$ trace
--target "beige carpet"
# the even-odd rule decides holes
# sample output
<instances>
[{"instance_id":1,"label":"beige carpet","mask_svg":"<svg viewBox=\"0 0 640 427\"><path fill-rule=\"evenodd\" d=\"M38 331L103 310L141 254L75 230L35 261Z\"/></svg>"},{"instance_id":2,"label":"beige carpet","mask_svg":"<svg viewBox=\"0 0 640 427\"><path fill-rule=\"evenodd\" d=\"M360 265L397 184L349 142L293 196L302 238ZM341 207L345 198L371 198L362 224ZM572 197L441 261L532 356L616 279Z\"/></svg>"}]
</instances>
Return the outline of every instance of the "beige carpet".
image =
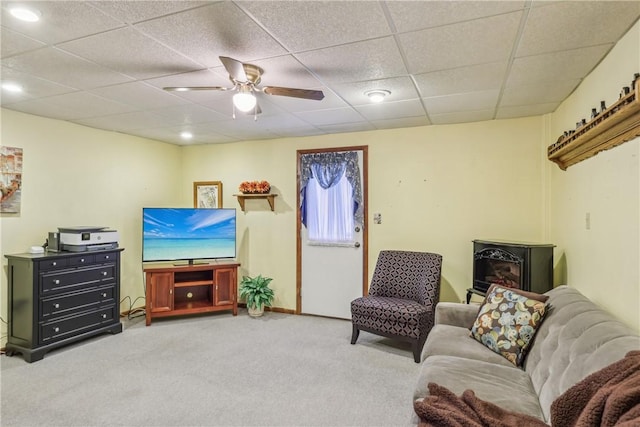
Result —
<instances>
[{"instance_id":1,"label":"beige carpet","mask_svg":"<svg viewBox=\"0 0 640 427\"><path fill-rule=\"evenodd\" d=\"M350 345L351 325L348 321L309 316L299 316L267 312L263 318L251 319L242 308L237 317L224 313L156 320L147 328L142 317L124 322L125 331L117 335L104 335L47 353L43 360L28 365L19 355L10 358L1 356L1 426L372 426L404 426L412 424L412 395L419 369L407 345L362 332L356 345Z\"/></svg>"}]
</instances>

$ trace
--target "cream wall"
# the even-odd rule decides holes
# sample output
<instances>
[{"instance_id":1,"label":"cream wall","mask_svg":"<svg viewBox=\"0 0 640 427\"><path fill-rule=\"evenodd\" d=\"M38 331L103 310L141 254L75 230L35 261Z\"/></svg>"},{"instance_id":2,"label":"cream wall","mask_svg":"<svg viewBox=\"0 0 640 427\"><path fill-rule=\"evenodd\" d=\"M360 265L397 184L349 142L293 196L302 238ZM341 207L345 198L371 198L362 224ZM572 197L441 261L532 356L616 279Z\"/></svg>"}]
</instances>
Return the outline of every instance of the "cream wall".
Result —
<instances>
[{"instance_id":1,"label":"cream wall","mask_svg":"<svg viewBox=\"0 0 640 427\"><path fill-rule=\"evenodd\" d=\"M550 162L546 164L548 225L551 239L557 246L556 281L576 288L600 305L619 316L623 321L640 331L640 211L639 138L571 166L564 172ZM601 99L610 105L617 101L622 86L629 86L634 73L640 72L640 23L636 23L612 51L555 112L545 118L546 130L544 149L556 140L563 131L575 127L576 122L590 116L591 107L599 107ZM587 231L585 217L589 213L591 225Z\"/></svg>"},{"instance_id":2,"label":"cream wall","mask_svg":"<svg viewBox=\"0 0 640 427\"><path fill-rule=\"evenodd\" d=\"M311 137L185 147L183 155L183 204L192 203L188 190L194 181L219 180L223 182L224 207L238 207L235 194L239 183L245 180L267 179L277 193L275 214L271 212L266 201L247 201L247 211L238 216L238 260L242 265L240 273L252 275L262 274L272 277L277 297L274 305L286 309L296 309L296 150L301 149L367 145L369 154L369 276L380 249L400 249L434 251L444 255L442 300L462 301L471 282L472 258L472 239L489 238L534 241L543 240L543 161L539 149L542 139L542 117L442 126L433 126ZM382 225L372 224L373 213L382 213Z\"/></svg>"},{"instance_id":3,"label":"cream wall","mask_svg":"<svg viewBox=\"0 0 640 427\"><path fill-rule=\"evenodd\" d=\"M31 245L43 245L49 231L55 231L58 227L86 225L107 226L117 230L120 235L120 246L126 249L122 254L121 295L135 298L144 295L141 265L141 211L143 206L164 206L178 203L180 190L181 149L177 146L112 132L102 131L57 120L48 119L3 109L1 119L1 144L23 148L24 159L21 214L3 214L0 219L2 270L0 277L0 301L2 318L7 320L7 282L5 254L26 252ZM6 326L2 323L2 343L5 342ZM122 310L129 309L129 300L121 305ZM136 306L144 305L144 301L137 301Z\"/></svg>"}]
</instances>

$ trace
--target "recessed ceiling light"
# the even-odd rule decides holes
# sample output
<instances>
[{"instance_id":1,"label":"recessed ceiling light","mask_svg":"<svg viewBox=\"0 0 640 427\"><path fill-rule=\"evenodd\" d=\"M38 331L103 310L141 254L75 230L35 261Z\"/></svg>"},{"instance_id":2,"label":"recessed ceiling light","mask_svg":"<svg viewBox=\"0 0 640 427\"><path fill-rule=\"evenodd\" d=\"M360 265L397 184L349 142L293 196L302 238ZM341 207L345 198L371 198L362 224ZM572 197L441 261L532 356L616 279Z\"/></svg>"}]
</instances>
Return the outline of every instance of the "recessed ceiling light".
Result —
<instances>
[{"instance_id":1,"label":"recessed ceiling light","mask_svg":"<svg viewBox=\"0 0 640 427\"><path fill-rule=\"evenodd\" d=\"M6 82L7 83L2 83L2 88L7 91L10 92L18 93L23 91L22 87L16 83Z\"/></svg>"},{"instance_id":2,"label":"recessed ceiling light","mask_svg":"<svg viewBox=\"0 0 640 427\"><path fill-rule=\"evenodd\" d=\"M181 132L180 136L182 137L180 138L187 140L192 139L193 135L192 133L188 132L184 131L186 132Z\"/></svg>"},{"instance_id":3,"label":"recessed ceiling light","mask_svg":"<svg viewBox=\"0 0 640 427\"><path fill-rule=\"evenodd\" d=\"M369 98L371 102L378 103L382 102L386 96L390 94L391 92L387 90L378 89L376 90L371 90L364 93L366 94Z\"/></svg>"},{"instance_id":4,"label":"recessed ceiling light","mask_svg":"<svg viewBox=\"0 0 640 427\"><path fill-rule=\"evenodd\" d=\"M41 12L37 10L28 8L23 6L15 6L10 9L11 15L20 20L28 22L36 22L40 20Z\"/></svg>"}]
</instances>

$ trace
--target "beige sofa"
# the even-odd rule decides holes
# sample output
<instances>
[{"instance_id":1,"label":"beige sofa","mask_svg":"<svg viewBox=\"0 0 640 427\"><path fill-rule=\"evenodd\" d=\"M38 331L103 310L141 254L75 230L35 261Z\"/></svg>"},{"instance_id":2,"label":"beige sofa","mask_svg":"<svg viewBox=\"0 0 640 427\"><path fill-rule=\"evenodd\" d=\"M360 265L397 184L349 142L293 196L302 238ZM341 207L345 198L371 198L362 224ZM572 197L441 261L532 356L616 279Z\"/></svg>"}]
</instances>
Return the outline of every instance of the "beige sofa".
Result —
<instances>
[{"instance_id":1,"label":"beige sofa","mask_svg":"<svg viewBox=\"0 0 640 427\"><path fill-rule=\"evenodd\" d=\"M468 389L473 390L478 398L491 402L505 409L530 415L549 423L551 403L569 388L587 376L623 358L628 351L640 349L640 336L631 329L592 302L575 289L565 286L559 286L546 293L551 308L538 330L522 368L517 367L500 355L490 350L469 336L469 329L477 315L478 306L455 303L439 303L436 308L436 324L429 334L422 352L422 366L413 399L421 399L428 395L427 383L433 382L449 389L458 396ZM419 422L418 418L414 413L414 421Z\"/></svg>"}]
</instances>

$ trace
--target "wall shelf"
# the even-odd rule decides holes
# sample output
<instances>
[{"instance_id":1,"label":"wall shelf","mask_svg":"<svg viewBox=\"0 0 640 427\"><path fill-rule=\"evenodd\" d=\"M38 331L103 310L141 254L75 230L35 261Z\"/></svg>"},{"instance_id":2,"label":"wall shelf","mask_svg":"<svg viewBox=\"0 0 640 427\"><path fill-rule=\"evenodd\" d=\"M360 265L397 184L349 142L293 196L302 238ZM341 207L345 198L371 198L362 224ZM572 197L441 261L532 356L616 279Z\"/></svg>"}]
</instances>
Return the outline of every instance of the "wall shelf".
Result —
<instances>
[{"instance_id":1,"label":"wall shelf","mask_svg":"<svg viewBox=\"0 0 640 427\"><path fill-rule=\"evenodd\" d=\"M570 166L594 156L601 151L609 149L640 136L640 79L638 79L629 94L622 97L615 103L567 137L560 137L557 142L548 147L548 159L557 164L564 171Z\"/></svg>"},{"instance_id":2,"label":"wall shelf","mask_svg":"<svg viewBox=\"0 0 640 427\"><path fill-rule=\"evenodd\" d=\"M272 194L233 194L237 199L242 211L245 211L245 200L250 199L266 199L270 205L271 211L275 211L275 197L277 197L277 194Z\"/></svg>"}]
</instances>

